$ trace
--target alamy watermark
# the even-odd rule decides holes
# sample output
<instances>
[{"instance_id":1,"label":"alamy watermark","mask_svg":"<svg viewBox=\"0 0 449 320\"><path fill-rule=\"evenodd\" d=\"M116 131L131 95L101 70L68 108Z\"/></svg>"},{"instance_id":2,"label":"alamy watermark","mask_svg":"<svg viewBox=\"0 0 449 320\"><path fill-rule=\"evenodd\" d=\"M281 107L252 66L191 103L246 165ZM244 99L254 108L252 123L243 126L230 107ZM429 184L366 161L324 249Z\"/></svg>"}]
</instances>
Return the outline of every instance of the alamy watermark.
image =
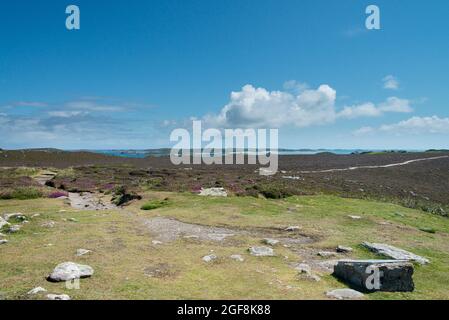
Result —
<instances>
[{"instance_id":1,"label":"alamy watermark","mask_svg":"<svg viewBox=\"0 0 449 320\"><path fill-rule=\"evenodd\" d=\"M172 131L170 137L170 142L177 142L171 150L170 155L171 162L176 165L185 164L204 164L208 165L217 164L236 164L240 165L247 164L265 166L259 169L259 174L264 175L273 175L277 173L278 167L278 129L225 129L221 130L214 128L209 128L203 131L201 121L197 120L193 121L192 134L186 129L179 128Z\"/></svg>"}]
</instances>

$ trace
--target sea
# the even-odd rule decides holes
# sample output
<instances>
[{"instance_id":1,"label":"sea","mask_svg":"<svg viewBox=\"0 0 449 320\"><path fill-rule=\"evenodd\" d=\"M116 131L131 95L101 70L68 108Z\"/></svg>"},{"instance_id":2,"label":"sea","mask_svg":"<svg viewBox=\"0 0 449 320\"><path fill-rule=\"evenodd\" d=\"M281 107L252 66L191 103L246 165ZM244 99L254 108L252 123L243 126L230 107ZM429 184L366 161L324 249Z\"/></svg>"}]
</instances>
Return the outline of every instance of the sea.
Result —
<instances>
[{"instance_id":1,"label":"sea","mask_svg":"<svg viewBox=\"0 0 449 320\"><path fill-rule=\"evenodd\" d=\"M165 148L159 149L131 150L110 149L112 150L75 150L78 151L85 151L97 153L107 155L123 157L128 158L144 158L150 156L160 157L165 156L169 156L171 149ZM385 152L385 150L374 150L352 149L279 149L278 152L279 155L310 155L322 153L330 153L340 155L344 155L361 153L380 152ZM230 150L227 152L223 149L223 153L243 153L247 154L256 153L248 150L240 151ZM424 150L388 150L388 152L420 152Z\"/></svg>"}]
</instances>

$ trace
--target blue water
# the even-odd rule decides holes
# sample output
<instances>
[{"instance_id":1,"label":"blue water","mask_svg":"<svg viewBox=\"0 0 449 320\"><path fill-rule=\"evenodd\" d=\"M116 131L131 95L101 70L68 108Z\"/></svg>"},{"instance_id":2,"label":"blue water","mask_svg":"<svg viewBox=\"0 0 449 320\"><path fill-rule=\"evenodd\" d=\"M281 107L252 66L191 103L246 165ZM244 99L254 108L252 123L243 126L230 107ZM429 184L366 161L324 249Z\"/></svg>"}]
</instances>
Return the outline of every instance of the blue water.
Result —
<instances>
[{"instance_id":1,"label":"blue water","mask_svg":"<svg viewBox=\"0 0 449 320\"><path fill-rule=\"evenodd\" d=\"M130 158L144 158L148 156L170 156L170 149L149 149L147 150L83 150L86 151L107 155L116 156ZM281 149L278 151L279 155L311 155L320 153L327 152L335 154L342 155L372 151L375 152L384 150L372 150L350 149ZM417 150L407 150L410 151L419 151Z\"/></svg>"}]
</instances>

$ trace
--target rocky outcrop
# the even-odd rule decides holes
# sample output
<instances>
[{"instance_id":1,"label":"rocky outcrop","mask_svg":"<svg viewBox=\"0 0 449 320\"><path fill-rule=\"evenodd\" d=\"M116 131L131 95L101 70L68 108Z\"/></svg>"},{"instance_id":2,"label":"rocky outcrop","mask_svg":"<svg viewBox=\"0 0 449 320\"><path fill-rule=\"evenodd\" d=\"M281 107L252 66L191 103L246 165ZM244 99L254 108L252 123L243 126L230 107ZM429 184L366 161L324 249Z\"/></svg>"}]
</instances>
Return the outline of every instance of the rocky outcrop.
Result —
<instances>
[{"instance_id":1,"label":"rocky outcrop","mask_svg":"<svg viewBox=\"0 0 449 320\"><path fill-rule=\"evenodd\" d=\"M67 281L77 279L84 278L92 276L94 272L93 268L87 265L83 265L70 262L65 262L56 266L56 267L53 271L47 278L48 281L55 282Z\"/></svg>"},{"instance_id":2,"label":"rocky outcrop","mask_svg":"<svg viewBox=\"0 0 449 320\"><path fill-rule=\"evenodd\" d=\"M274 256L274 252L272 248L261 246L263 247L250 247L249 250L250 254L254 256Z\"/></svg>"},{"instance_id":3,"label":"rocky outcrop","mask_svg":"<svg viewBox=\"0 0 449 320\"><path fill-rule=\"evenodd\" d=\"M346 289L337 289L330 291L329 291L325 294L330 298L341 300L358 300L363 298L364 296L363 294L359 292L352 289L344 288Z\"/></svg>"},{"instance_id":4,"label":"rocky outcrop","mask_svg":"<svg viewBox=\"0 0 449 320\"><path fill-rule=\"evenodd\" d=\"M335 267L333 275L354 287L369 292L377 291L398 292L408 292L414 290L414 285L412 277L414 271L413 264L407 261L387 260L340 260Z\"/></svg>"},{"instance_id":5,"label":"rocky outcrop","mask_svg":"<svg viewBox=\"0 0 449 320\"><path fill-rule=\"evenodd\" d=\"M419 263L420 264L427 264L431 261L423 257L414 254L408 251L389 245L385 244L375 243L364 242L362 245L367 248L371 251L384 256L390 258L397 260L405 260Z\"/></svg>"},{"instance_id":6,"label":"rocky outcrop","mask_svg":"<svg viewBox=\"0 0 449 320\"><path fill-rule=\"evenodd\" d=\"M199 194L200 196L204 196L223 197L227 197L227 193L225 189L223 188L207 188L205 189L201 188L201 190Z\"/></svg>"}]
</instances>

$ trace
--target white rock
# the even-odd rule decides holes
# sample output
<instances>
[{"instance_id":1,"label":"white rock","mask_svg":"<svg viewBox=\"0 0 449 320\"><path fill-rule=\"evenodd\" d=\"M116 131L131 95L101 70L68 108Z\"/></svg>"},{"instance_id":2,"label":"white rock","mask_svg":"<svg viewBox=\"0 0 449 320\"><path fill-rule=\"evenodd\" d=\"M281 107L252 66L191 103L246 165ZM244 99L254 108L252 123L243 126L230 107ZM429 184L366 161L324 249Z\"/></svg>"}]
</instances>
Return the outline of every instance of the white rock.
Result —
<instances>
[{"instance_id":1,"label":"white rock","mask_svg":"<svg viewBox=\"0 0 449 320\"><path fill-rule=\"evenodd\" d=\"M41 287L37 287L33 289L27 292L29 293L26 294L31 295L37 294L41 292L46 292L47 290Z\"/></svg>"},{"instance_id":2,"label":"white rock","mask_svg":"<svg viewBox=\"0 0 449 320\"><path fill-rule=\"evenodd\" d=\"M211 255L207 255L202 258L203 261L207 263L211 262L217 259L218 257L216 255L212 254Z\"/></svg>"},{"instance_id":3,"label":"white rock","mask_svg":"<svg viewBox=\"0 0 449 320\"><path fill-rule=\"evenodd\" d=\"M348 217L354 220L358 220L363 218L360 216L352 215L348 215Z\"/></svg>"},{"instance_id":4,"label":"white rock","mask_svg":"<svg viewBox=\"0 0 449 320\"><path fill-rule=\"evenodd\" d=\"M30 217L32 218L35 218L40 216L40 214L38 213L34 214Z\"/></svg>"},{"instance_id":5,"label":"white rock","mask_svg":"<svg viewBox=\"0 0 449 320\"><path fill-rule=\"evenodd\" d=\"M277 245L279 242L279 240L272 239L268 238L264 238L262 242L268 245L273 246Z\"/></svg>"},{"instance_id":6,"label":"white rock","mask_svg":"<svg viewBox=\"0 0 449 320\"><path fill-rule=\"evenodd\" d=\"M352 289L348 289L346 288L344 289L337 289L330 291L327 292L326 295L331 298L340 299L338 300L343 300L360 299L364 297L365 296L361 293Z\"/></svg>"},{"instance_id":7,"label":"white rock","mask_svg":"<svg viewBox=\"0 0 449 320\"><path fill-rule=\"evenodd\" d=\"M263 247L250 247L249 250L250 254L254 256L274 256L274 252L272 248L261 246Z\"/></svg>"},{"instance_id":8,"label":"white rock","mask_svg":"<svg viewBox=\"0 0 449 320\"><path fill-rule=\"evenodd\" d=\"M235 254L236 255L231 255L230 258L237 261L242 262L244 261L244 259L241 255Z\"/></svg>"},{"instance_id":9,"label":"white rock","mask_svg":"<svg viewBox=\"0 0 449 320\"><path fill-rule=\"evenodd\" d=\"M8 242L8 240L4 239L0 239L0 245L3 244L9 243Z\"/></svg>"},{"instance_id":10,"label":"white rock","mask_svg":"<svg viewBox=\"0 0 449 320\"><path fill-rule=\"evenodd\" d=\"M375 243L364 242L362 245L372 251L378 254L397 260L403 260L416 262L420 264L428 264L430 261L426 258L416 255L408 251L389 245L385 244Z\"/></svg>"},{"instance_id":11,"label":"white rock","mask_svg":"<svg viewBox=\"0 0 449 320\"><path fill-rule=\"evenodd\" d=\"M307 264L302 263L295 267L295 268L299 273L304 274L310 274L311 272L311 267Z\"/></svg>"},{"instance_id":12,"label":"white rock","mask_svg":"<svg viewBox=\"0 0 449 320\"><path fill-rule=\"evenodd\" d=\"M9 233L15 233L21 230L21 226L19 225L11 225L8 230Z\"/></svg>"},{"instance_id":13,"label":"white rock","mask_svg":"<svg viewBox=\"0 0 449 320\"><path fill-rule=\"evenodd\" d=\"M3 216L6 221L8 221L12 218L16 218L23 221L24 220L26 220L26 216L22 213L11 213L9 214L4 214L4 216Z\"/></svg>"},{"instance_id":14,"label":"white rock","mask_svg":"<svg viewBox=\"0 0 449 320\"><path fill-rule=\"evenodd\" d=\"M228 195L228 194L224 188L209 188L205 189L201 188L200 195L200 196L219 197L227 197Z\"/></svg>"},{"instance_id":15,"label":"white rock","mask_svg":"<svg viewBox=\"0 0 449 320\"><path fill-rule=\"evenodd\" d=\"M70 296L69 296L65 294L58 295L54 294L48 294L47 297L48 300L71 300Z\"/></svg>"},{"instance_id":16,"label":"white rock","mask_svg":"<svg viewBox=\"0 0 449 320\"><path fill-rule=\"evenodd\" d=\"M78 220L74 218L69 218L68 221L73 222L78 222Z\"/></svg>"},{"instance_id":17,"label":"white rock","mask_svg":"<svg viewBox=\"0 0 449 320\"><path fill-rule=\"evenodd\" d=\"M93 275L94 271L92 267L85 265L78 264L71 262L65 262L56 266L52 273L48 276L47 280L54 282L58 282L76 279L89 277Z\"/></svg>"},{"instance_id":18,"label":"white rock","mask_svg":"<svg viewBox=\"0 0 449 320\"><path fill-rule=\"evenodd\" d=\"M223 188L208 188L204 189L202 188L199 194L200 196L204 196L223 197L227 197L227 193L225 189Z\"/></svg>"},{"instance_id":19,"label":"white rock","mask_svg":"<svg viewBox=\"0 0 449 320\"><path fill-rule=\"evenodd\" d=\"M152 243L154 245L159 245L164 243L162 242L157 240L153 240Z\"/></svg>"},{"instance_id":20,"label":"white rock","mask_svg":"<svg viewBox=\"0 0 449 320\"><path fill-rule=\"evenodd\" d=\"M318 256L325 257L325 258L332 257L336 256L337 254L336 252L324 251L319 251L318 254Z\"/></svg>"},{"instance_id":21,"label":"white rock","mask_svg":"<svg viewBox=\"0 0 449 320\"><path fill-rule=\"evenodd\" d=\"M82 256L91 252L91 250L83 249L77 249L76 252L76 256Z\"/></svg>"},{"instance_id":22,"label":"white rock","mask_svg":"<svg viewBox=\"0 0 449 320\"><path fill-rule=\"evenodd\" d=\"M298 226L289 226L284 230L287 231L291 232L298 231L300 230L300 227Z\"/></svg>"},{"instance_id":23,"label":"white rock","mask_svg":"<svg viewBox=\"0 0 449 320\"><path fill-rule=\"evenodd\" d=\"M41 227L52 228L55 226L55 222L53 221L48 221L50 222L46 222L42 224L41 223Z\"/></svg>"},{"instance_id":24,"label":"white rock","mask_svg":"<svg viewBox=\"0 0 449 320\"><path fill-rule=\"evenodd\" d=\"M350 247L349 247L338 245L336 249L337 252L342 253L348 253L353 251L354 250Z\"/></svg>"},{"instance_id":25,"label":"white rock","mask_svg":"<svg viewBox=\"0 0 449 320\"><path fill-rule=\"evenodd\" d=\"M1 217L0 218L0 229L4 227L5 226L10 225L10 223L6 221L6 220Z\"/></svg>"}]
</instances>

